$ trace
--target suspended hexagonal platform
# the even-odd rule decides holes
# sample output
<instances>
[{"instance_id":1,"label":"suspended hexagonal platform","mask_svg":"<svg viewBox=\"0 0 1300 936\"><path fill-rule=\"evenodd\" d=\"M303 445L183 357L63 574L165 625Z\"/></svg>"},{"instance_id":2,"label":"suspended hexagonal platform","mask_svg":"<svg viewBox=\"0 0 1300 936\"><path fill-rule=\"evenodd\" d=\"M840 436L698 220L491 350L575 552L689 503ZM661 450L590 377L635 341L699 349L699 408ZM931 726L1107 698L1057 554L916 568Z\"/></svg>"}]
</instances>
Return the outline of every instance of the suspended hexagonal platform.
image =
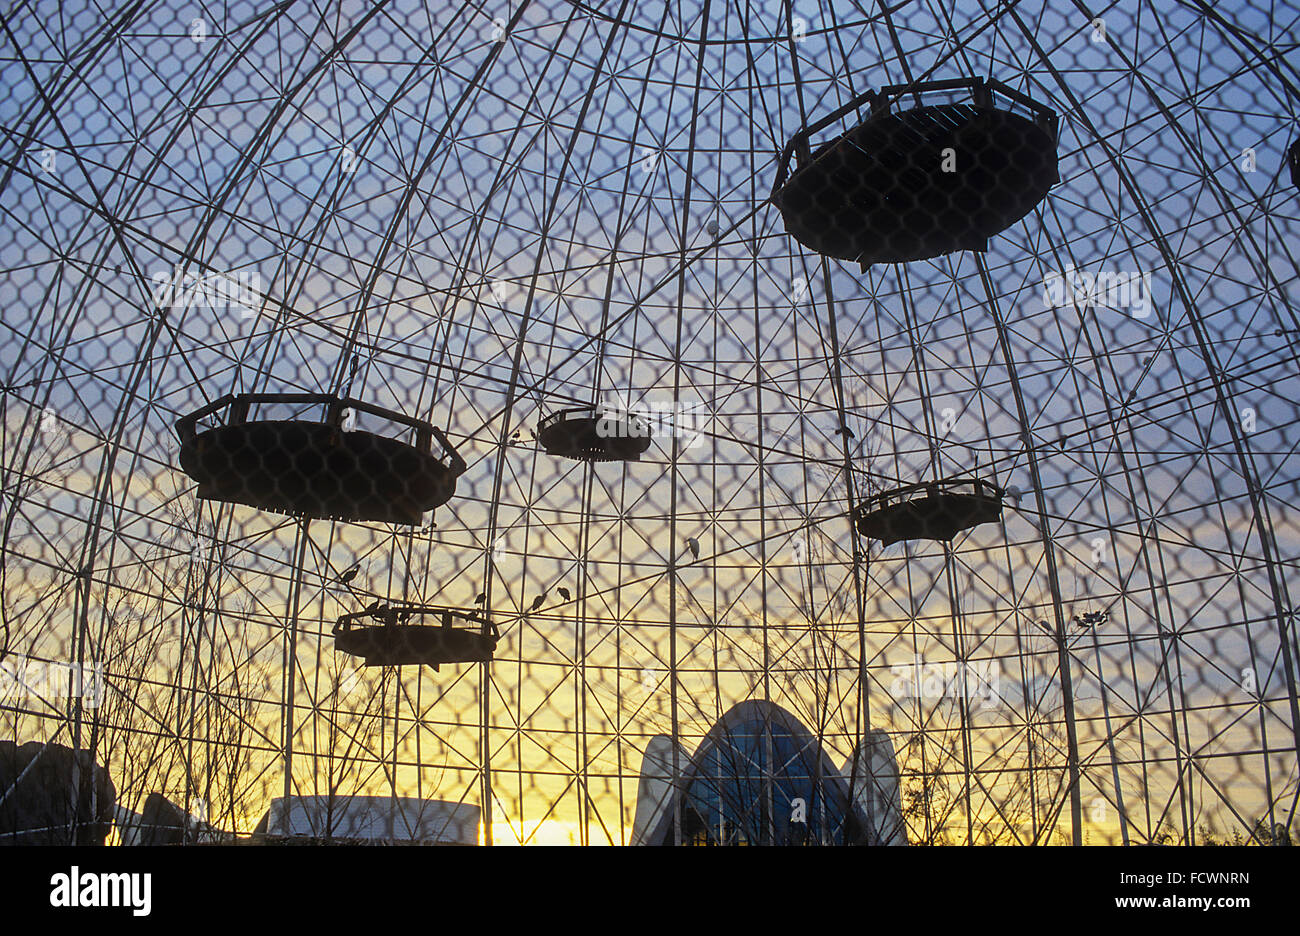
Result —
<instances>
[{"instance_id":1,"label":"suspended hexagonal platform","mask_svg":"<svg viewBox=\"0 0 1300 936\"><path fill-rule=\"evenodd\" d=\"M454 494L457 479L467 467L443 433L434 425L358 401L319 394L230 394L176 421L181 468L199 484L197 495L203 499L238 503L264 510L314 518L420 525L423 513L446 503ZM414 431L414 444L365 431L344 429L344 415L349 410L371 414ZM268 404L322 405L324 420L249 420L251 408ZM216 425L199 432L199 422L225 414ZM435 438L441 451L432 451Z\"/></svg>"},{"instance_id":2,"label":"suspended hexagonal platform","mask_svg":"<svg viewBox=\"0 0 1300 936\"><path fill-rule=\"evenodd\" d=\"M921 260L960 250L986 251L988 239L1031 212L1057 181L1057 114L995 80L963 79L887 87L862 95L797 133L784 150L771 199L783 215L787 232L805 246L821 254L860 263L863 269L874 263ZM868 103L872 111L866 120L810 153L809 136ZM791 156L798 158L798 168L786 178Z\"/></svg>"},{"instance_id":3,"label":"suspended hexagonal platform","mask_svg":"<svg viewBox=\"0 0 1300 936\"><path fill-rule=\"evenodd\" d=\"M448 607L407 604L386 605L340 616L333 630L337 651L364 658L365 666L431 665L436 672L442 664L491 661L499 635L487 612L462 610ZM427 616L439 619L439 624L410 624L408 620ZM366 619L375 620L377 624L359 626L357 622Z\"/></svg>"},{"instance_id":4,"label":"suspended hexagonal platform","mask_svg":"<svg viewBox=\"0 0 1300 936\"><path fill-rule=\"evenodd\" d=\"M903 540L919 539L951 541L958 532L1000 519L1004 491L989 482L978 479L955 478L908 485L873 495L854 509L854 520L858 533L887 545Z\"/></svg>"},{"instance_id":5,"label":"suspended hexagonal platform","mask_svg":"<svg viewBox=\"0 0 1300 936\"><path fill-rule=\"evenodd\" d=\"M537 432L538 441L549 454L580 460L597 462L610 461L636 461L649 448L652 428L648 421L636 415L598 406L588 406L565 409L551 414L540 422Z\"/></svg>"}]
</instances>

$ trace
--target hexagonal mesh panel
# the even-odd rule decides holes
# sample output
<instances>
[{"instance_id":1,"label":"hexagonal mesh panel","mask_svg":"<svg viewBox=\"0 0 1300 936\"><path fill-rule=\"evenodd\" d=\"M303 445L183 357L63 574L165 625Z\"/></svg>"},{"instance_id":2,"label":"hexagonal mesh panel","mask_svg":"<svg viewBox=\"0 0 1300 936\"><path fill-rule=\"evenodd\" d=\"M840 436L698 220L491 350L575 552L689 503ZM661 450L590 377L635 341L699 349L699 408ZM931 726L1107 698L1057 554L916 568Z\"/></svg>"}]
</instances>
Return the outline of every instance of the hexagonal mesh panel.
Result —
<instances>
[{"instance_id":1,"label":"hexagonal mesh panel","mask_svg":"<svg viewBox=\"0 0 1300 936\"><path fill-rule=\"evenodd\" d=\"M333 841L872 844L1289 841L1296 833L1299 654L1291 590L1300 550L1296 280L1296 92L1294 8L1238 2L948 4L534 2L445 8L399 0L311 7L263 2L103 6L39 1L18 5L5 21L0 341L0 834L18 841Z\"/></svg>"}]
</instances>

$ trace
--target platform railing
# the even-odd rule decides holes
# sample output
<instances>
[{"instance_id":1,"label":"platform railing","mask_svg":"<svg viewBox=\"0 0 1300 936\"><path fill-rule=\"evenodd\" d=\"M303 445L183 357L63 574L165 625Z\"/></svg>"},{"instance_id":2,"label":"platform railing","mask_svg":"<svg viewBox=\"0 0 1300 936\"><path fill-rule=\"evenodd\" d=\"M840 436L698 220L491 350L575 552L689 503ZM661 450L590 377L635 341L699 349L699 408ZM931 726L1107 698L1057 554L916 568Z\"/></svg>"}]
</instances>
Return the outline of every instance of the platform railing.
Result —
<instances>
[{"instance_id":1,"label":"platform railing","mask_svg":"<svg viewBox=\"0 0 1300 936\"><path fill-rule=\"evenodd\" d=\"M990 482L977 478L953 478L933 481L915 483L894 488L869 496L860 503L857 510L862 513L869 513L898 503L902 503L913 499L918 495L930 497L946 494L965 494L1000 499L1004 496L1005 492Z\"/></svg>"},{"instance_id":2,"label":"platform railing","mask_svg":"<svg viewBox=\"0 0 1300 936\"><path fill-rule=\"evenodd\" d=\"M991 106L997 98L1007 106L1007 110L1027 117L1048 132L1055 142L1058 135L1058 116L1052 109L995 79L971 78L958 78L885 86L877 91L869 90L858 95L836 109L797 131L780 154L776 179L772 192L774 197L789 178L790 159L797 158L799 168L813 160L810 137L848 115L869 104L871 117L889 112L894 105L905 98L912 98L916 106L924 106L922 98L949 91L967 91L977 106Z\"/></svg>"},{"instance_id":3,"label":"platform railing","mask_svg":"<svg viewBox=\"0 0 1300 936\"><path fill-rule=\"evenodd\" d=\"M326 394L298 393L243 393L226 395L178 419L174 425L181 444L194 441L199 421L227 409L225 426L246 424L253 407L268 404L318 404L324 408L324 424L341 427L348 411L365 413L414 430L416 450L432 455L433 441L437 440L442 450L439 460L456 475L462 474L468 466L442 431L431 423L357 399Z\"/></svg>"},{"instance_id":4,"label":"platform railing","mask_svg":"<svg viewBox=\"0 0 1300 936\"><path fill-rule=\"evenodd\" d=\"M478 628L483 634L499 637L498 630L489 613L482 610L470 610L449 606L416 604L412 603L394 603L340 615L333 630L335 634L348 631L359 622L368 619L378 622L405 620L412 617L435 617L445 622L449 620Z\"/></svg>"}]
</instances>

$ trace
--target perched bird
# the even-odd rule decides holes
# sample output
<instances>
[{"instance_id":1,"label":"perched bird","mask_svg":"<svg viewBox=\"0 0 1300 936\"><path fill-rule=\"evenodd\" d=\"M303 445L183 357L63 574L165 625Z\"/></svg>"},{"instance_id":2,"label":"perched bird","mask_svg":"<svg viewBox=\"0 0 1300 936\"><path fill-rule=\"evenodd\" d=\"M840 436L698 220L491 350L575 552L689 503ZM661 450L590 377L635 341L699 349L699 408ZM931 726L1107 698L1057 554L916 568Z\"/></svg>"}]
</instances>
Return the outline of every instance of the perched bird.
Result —
<instances>
[{"instance_id":1,"label":"perched bird","mask_svg":"<svg viewBox=\"0 0 1300 936\"><path fill-rule=\"evenodd\" d=\"M379 600L375 600L366 609L366 613L373 613L378 611L381 607L381 603Z\"/></svg>"},{"instance_id":2,"label":"perched bird","mask_svg":"<svg viewBox=\"0 0 1300 936\"><path fill-rule=\"evenodd\" d=\"M351 582L357 575L359 571L359 566L353 566L339 575L338 580L344 584Z\"/></svg>"},{"instance_id":3,"label":"perched bird","mask_svg":"<svg viewBox=\"0 0 1300 936\"><path fill-rule=\"evenodd\" d=\"M700 555L700 545L698 539L692 537L688 537L687 544L694 558L698 560Z\"/></svg>"},{"instance_id":4,"label":"perched bird","mask_svg":"<svg viewBox=\"0 0 1300 936\"><path fill-rule=\"evenodd\" d=\"M559 586L557 590L564 601L569 601L571 598L571 593L567 588L563 586Z\"/></svg>"},{"instance_id":5,"label":"perched bird","mask_svg":"<svg viewBox=\"0 0 1300 936\"><path fill-rule=\"evenodd\" d=\"M535 597L531 605L530 611L536 611L541 608L547 595L544 593L536 597Z\"/></svg>"},{"instance_id":6,"label":"perched bird","mask_svg":"<svg viewBox=\"0 0 1300 936\"><path fill-rule=\"evenodd\" d=\"M359 356L355 354L350 358L349 369L349 375L355 375L359 365Z\"/></svg>"},{"instance_id":7,"label":"perched bird","mask_svg":"<svg viewBox=\"0 0 1300 936\"><path fill-rule=\"evenodd\" d=\"M486 600L486 593L480 593L475 599L475 605L482 605Z\"/></svg>"},{"instance_id":8,"label":"perched bird","mask_svg":"<svg viewBox=\"0 0 1300 936\"><path fill-rule=\"evenodd\" d=\"M1108 621L1108 611L1090 611L1074 617L1074 621L1080 629L1086 629L1103 625Z\"/></svg>"},{"instance_id":9,"label":"perched bird","mask_svg":"<svg viewBox=\"0 0 1300 936\"><path fill-rule=\"evenodd\" d=\"M1049 633L1053 633L1052 629L1046 621L1039 621L1038 624L1043 630Z\"/></svg>"}]
</instances>

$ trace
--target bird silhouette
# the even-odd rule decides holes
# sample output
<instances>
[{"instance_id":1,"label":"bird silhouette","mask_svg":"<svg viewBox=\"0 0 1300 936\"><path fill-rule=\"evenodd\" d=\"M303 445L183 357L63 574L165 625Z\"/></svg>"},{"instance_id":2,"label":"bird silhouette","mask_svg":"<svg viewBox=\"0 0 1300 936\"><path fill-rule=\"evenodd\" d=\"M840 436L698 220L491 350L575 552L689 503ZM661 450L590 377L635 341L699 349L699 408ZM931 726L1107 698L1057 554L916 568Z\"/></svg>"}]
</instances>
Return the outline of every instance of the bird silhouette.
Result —
<instances>
[{"instance_id":1,"label":"bird silhouette","mask_svg":"<svg viewBox=\"0 0 1300 936\"><path fill-rule=\"evenodd\" d=\"M1046 621L1039 621L1038 624L1043 630L1049 633L1053 633L1052 629Z\"/></svg>"},{"instance_id":2,"label":"bird silhouette","mask_svg":"<svg viewBox=\"0 0 1300 936\"><path fill-rule=\"evenodd\" d=\"M359 572L359 566L353 566L342 573L338 576L338 580L343 583L349 583L356 577Z\"/></svg>"},{"instance_id":3,"label":"bird silhouette","mask_svg":"<svg viewBox=\"0 0 1300 936\"><path fill-rule=\"evenodd\" d=\"M544 593L536 597L535 597L531 605L530 611L536 611L541 608L547 595Z\"/></svg>"},{"instance_id":4,"label":"bird silhouette","mask_svg":"<svg viewBox=\"0 0 1300 936\"><path fill-rule=\"evenodd\" d=\"M700 545L698 539L691 537L687 539L687 544L694 558L698 560L700 555Z\"/></svg>"},{"instance_id":5,"label":"bird silhouette","mask_svg":"<svg viewBox=\"0 0 1300 936\"><path fill-rule=\"evenodd\" d=\"M1093 611L1091 612L1086 612L1081 615L1074 618L1077 625L1082 629L1092 628L1107 623L1108 619L1108 612L1104 611Z\"/></svg>"},{"instance_id":6,"label":"bird silhouette","mask_svg":"<svg viewBox=\"0 0 1300 936\"><path fill-rule=\"evenodd\" d=\"M564 601L569 601L571 598L571 593L567 588L563 586L559 586L557 590Z\"/></svg>"},{"instance_id":7,"label":"bird silhouette","mask_svg":"<svg viewBox=\"0 0 1300 936\"><path fill-rule=\"evenodd\" d=\"M367 613L373 613L378 611L381 607L381 603L378 599L369 605L366 609Z\"/></svg>"},{"instance_id":8,"label":"bird silhouette","mask_svg":"<svg viewBox=\"0 0 1300 936\"><path fill-rule=\"evenodd\" d=\"M486 600L486 593L480 593L475 599L475 605L482 605Z\"/></svg>"}]
</instances>

